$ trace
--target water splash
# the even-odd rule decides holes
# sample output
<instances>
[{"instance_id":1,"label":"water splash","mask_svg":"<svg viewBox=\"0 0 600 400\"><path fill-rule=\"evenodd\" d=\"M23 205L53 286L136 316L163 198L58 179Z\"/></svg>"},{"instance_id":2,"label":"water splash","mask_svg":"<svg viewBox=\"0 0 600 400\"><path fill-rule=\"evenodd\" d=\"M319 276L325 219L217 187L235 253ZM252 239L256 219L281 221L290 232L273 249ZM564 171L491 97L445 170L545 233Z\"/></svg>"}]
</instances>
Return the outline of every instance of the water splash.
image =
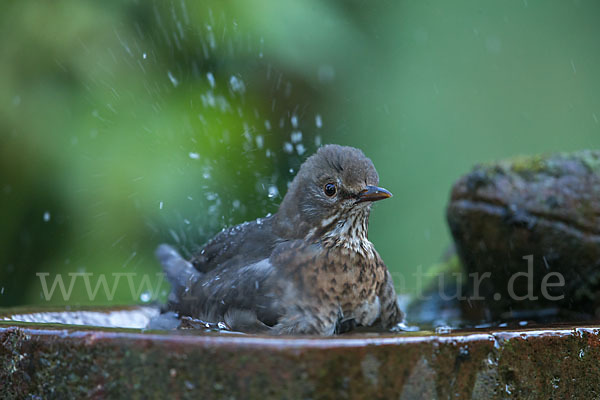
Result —
<instances>
[{"instance_id":1,"label":"water splash","mask_svg":"<svg viewBox=\"0 0 600 400\"><path fill-rule=\"evenodd\" d=\"M440 326L435 328L435 333L438 334L448 334L452 332L452 327L448 326Z\"/></svg>"}]
</instances>

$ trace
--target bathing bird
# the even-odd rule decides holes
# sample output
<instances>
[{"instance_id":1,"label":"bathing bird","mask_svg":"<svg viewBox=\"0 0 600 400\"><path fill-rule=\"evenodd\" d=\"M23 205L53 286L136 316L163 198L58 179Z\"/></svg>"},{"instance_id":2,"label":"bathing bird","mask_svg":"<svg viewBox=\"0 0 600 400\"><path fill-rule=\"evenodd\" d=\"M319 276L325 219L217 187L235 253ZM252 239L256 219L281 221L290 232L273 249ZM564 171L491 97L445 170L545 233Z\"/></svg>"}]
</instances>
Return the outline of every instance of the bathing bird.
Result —
<instances>
[{"instance_id":1,"label":"bathing bird","mask_svg":"<svg viewBox=\"0 0 600 400\"><path fill-rule=\"evenodd\" d=\"M372 161L356 148L333 145L325 145L303 163L275 214L223 230L207 243L189 260L184 259L173 247L165 244L159 246L156 254L172 287L167 308L178 316L213 322L222 321L235 331L281 335L331 335L354 326L377 326L387 330L402 322L404 315L400 308L390 272L368 237L369 216L373 202L393 197L389 191L378 186L379 178Z\"/></svg>"}]
</instances>

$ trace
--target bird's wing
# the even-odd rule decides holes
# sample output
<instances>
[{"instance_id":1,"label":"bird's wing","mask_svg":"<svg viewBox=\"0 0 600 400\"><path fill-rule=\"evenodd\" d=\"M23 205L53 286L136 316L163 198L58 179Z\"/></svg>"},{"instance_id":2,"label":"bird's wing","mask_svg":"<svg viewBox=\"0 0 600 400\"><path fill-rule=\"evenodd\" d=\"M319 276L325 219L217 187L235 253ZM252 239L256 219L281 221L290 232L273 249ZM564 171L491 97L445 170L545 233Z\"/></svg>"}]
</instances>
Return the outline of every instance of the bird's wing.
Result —
<instances>
[{"instance_id":1,"label":"bird's wing","mask_svg":"<svg viewBox=\"0 0 600 400\"><path fill-rule=\"evenodd\" d=\"M190 261L198 271L206 273L218 267L221 267L226 265L231 267L248 265L268 258L275 247L281 240L278 236L273 233L273 223L274 217L272 216L250 222L246 222L222 231L213 238L192 257Z\"/></svg>"},{"instance_id":2,"label":"bird's wing","mask_svg":"<svg viewBox=\"0 0 600 400\"><path fill-rule=\"evenodd\" d=\"M326 261L325 257L318 247L299 240L278 243L269 257L244 265L226 262L205 273L199 272L168 246L162 245L157 252L173 288L169 298L169 309L176 312L181 316L187 316L210 322L225 321L233 329L247 332L268 331L276 334L295 333L333 334L339 316L339 307L323 301L316 267Z\"/></svg>"},{"instance_id":3,"label":"bird's wing","mask_svg":"<svg viewBox=\"0 0 600 400\"><path fill-rule=\"evenodd\" d=\"M263 331L279 324L284 316L290 317L290 309L298 312L306 298L307 286L314 283L305 282L301 272L304 267L314 262L318 251L301 240L278 243L269 256L260 260L246 264L226 262L204 273L200 272L193 268L190 262L186 261L170 247L162 245L157 252L173 289L169 297L169 309L175 311L181 316L187 316L210 322L226 321L233 330L252 331ZM308 309L302 311L301 315L314 313L316 309L312 303Z\"/></svg>"},{"instance_id":4,"label":"bird's wing","mask_svg":"<svg viewBox=\"0 0 600 400\"><path fill-rule=\"evenodd\" d=\"M181 257L174 249L167 245L161 245L157 251L157 256L161 262L172 288L169 298L168 308L182 316L187 316L209 322L225 322L233 329L247 332L268 330L281 316L282 310L275 292L277 270L267 258L241 266L225 263L216 267L205 273L197 271L192 264Z\"/></svg>"}]
</instances>

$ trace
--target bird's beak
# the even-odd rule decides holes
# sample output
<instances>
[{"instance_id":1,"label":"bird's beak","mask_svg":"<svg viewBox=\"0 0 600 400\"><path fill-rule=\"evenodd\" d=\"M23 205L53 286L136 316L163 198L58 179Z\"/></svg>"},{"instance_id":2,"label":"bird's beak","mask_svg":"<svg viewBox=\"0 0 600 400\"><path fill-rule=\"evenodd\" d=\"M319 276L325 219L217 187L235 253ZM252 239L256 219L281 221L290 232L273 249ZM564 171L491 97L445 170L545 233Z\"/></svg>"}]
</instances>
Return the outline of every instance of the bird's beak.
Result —
<instances>
[{"instance_id":1,"label":"bird's beak","mask_svg":"<svg viewBox=\"0 0 600 400\"><path fill-rule=\"evenodd\" d=\"M366 186L366 189L360 192L358 198L358 202L371 201L376 201L392 197L392 193L385 189L380 187L374 186Z\"/></svg>"}]
</instances>

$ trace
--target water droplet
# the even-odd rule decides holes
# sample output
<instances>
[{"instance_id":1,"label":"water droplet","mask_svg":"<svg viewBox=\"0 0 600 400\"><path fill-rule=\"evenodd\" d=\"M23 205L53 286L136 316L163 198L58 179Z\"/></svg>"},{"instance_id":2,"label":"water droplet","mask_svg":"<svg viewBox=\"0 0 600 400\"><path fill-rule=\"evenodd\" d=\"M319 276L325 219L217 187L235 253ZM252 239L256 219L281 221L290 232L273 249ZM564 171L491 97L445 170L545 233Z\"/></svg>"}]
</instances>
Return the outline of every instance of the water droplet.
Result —
<instances>
[{"instance_id":1,"label":"water droplet","mask_svg":"<svg viewBox=\"0 0 600 400\"><path fill-rule=\"evenodd\" d=\"M148 292L143 292L140 296L140 300L145 303L149 302L151 299L151 294Z\"/></svg>"},{"instance_id":2,"label":"water droplet","mask_svg":"<svg viewBox=\"0 0 600 400\"><path fill-rule=\"evenodd\" d=\"M208 37L209 45L211 49L215 49L216 47L216 41L214 33L211 25L206 25L206 28L208 33Z\"/></svg>"},{"instance_id":3,"label":"water droplet","mask_svg":"<svg viewBox=\"0 0 600 400\"><path fill-rule=\"evenodd\" d=\"M298 126L298 119L296 115L292 115L291 119L291 123L293 128L297 128Z\"/></svg>"},{"instance_id":4,"label":"water droplet","mask_svg":"<svg viewBox=\"0 0 600 400\"><path fill-rule=\"evenodd\" d=\"M163 205L164 205L163 201L160 201L159 204L159 209L162 210L163 209Z\"/></svg>"},{"instance_id":5,"label":"water droplet","mask_svg":"<svg viewBox=\"0 0 600 400\"><path fill-rule=\"evenodd\" d=\"M265 129L268 131L272 130L271 129L271 124L269 120L265 120Z\"/></svg>"},{"instance_id":6,"label":"water droplet","mask_svg":"<svg viewBox=\"0 0 600 400\"><path fill-rule=\"evenodd\" d=\"M213 201L217 199L218 197L217 193L209 192L206 194L206 199L210 201Z\"/></svg>"},{"instance_id":7,"label":"water droplet","mask_svg":"<svg viewBox=\"0 0 600 400\"><path fill-rule=\"evenodd\" d=\"M293 174L294 173L294 169L292 168L290 168L289 171L290 174Z\"/></svg>"},{"instance_id":8,"label":"water droplet","mask_svg":"<svg viewBox=\"0 0 600 400\"><path fill-rule=\"evenodd\" d=\"M262 135L257 135L255 139L257 147L260 149L262 149L264 144L264 139Z\"/></svg>"},{"instance_id":9,"label":"water droplet","mask_svg":"<svg viewBox=\"0 0 600 400\"><path fill-rule=\"evenodd\" d=\"M228 330L228 326L223 322L218 322L217 325L218 329L224 330Z\"/></svg>"},{"instance_id":10,"label":"water droplet","mask_svg":"<svg viewBox=\"0 0 600 400\"><path fill-rule=\"evenodd\" d=\"M273 185L268 188L268 196L269 198L273 198L279 195L279 192L277 187Z\"/></svg>"},{"instance_id":11,"label":"water droplet","mask_svg":"<svg viewBox=\"0 0 600 400\"><path fill-rule=\"evenodd\" d=\"M0 295L3 295L4 293L5 287L1 287L3 288L0 288Z\"/></svg>"},{"instance_id":12,"label":"water droplet","mask_svg":"<svg viewBox=\"0 0 600 400\"><path fill-rule=\"evenodd\" d=\"M304 154L306 150L303 144L300 143L296 145L296 151L298 155L302 155Z\"/></svg>"},{"instance_id":13,"label":"water droplet","mask_svg":"<svg viewBox=\"0 0 600 400\"><path fill-rule=\"evenodd\" d=\"M195 385L191 382L187 380L183 382L185 383L184 384L186 388L186 389L190 390L194 390L195 389Z\"/></svg>"},{"instance_id":14,"label":"water droplet","mask_svg":"<svg viewBox=\"0 0 600 400\"><path fill-rule=\"evenodd\" d=\"M124 268L130 263L137 254L137 253L135 250L128 258L124 263L122 266Z\"/></svg>"},{"instance_id":15,"label":"water droplet","mask_svg":"<svg viewBox=\"0 0 600 400\"><path fill-rule=\"evenodd\" d=\"M322 118L320 114L317 114L315 117L315 124L317 128L322 128Z\"/></svg>"},{"instance_id":16,"label":"water droplet","mask_svg":"<svg viewBox=\"0 0 600 400\"><path fill-rule=\"evenodd\" d=\"M315 138L315 143L316 147L320 147L322 142L320 134L319 136L318 134Z\"/></svg>"},{"instance_id":17,"label":"water droplet","mask_svg":"<svg viewBox=\"0 0 600 400\"><path fill-rule=\"evenodd\" d=\"M257 225L262 225L262 220L261 218L257 218L256 221Z\"/></svg>"},{"instance_id":18,"label":"water droplet","mask_svg":"<svg viewBox=\"0 0 600 400\"><path fill-rule=\"evenodd\" d=\"M190 158L193 159L199 159L200 157L199 153L194 152L190 152L189 155Z\"/></svg>"},{"instance_id":19,"label":"water droplet","mask_svg":"<svg viewBox=\"0 0 600 400\"><path fill-rule=\"evenodd\" d=\"M264 42L264 38L261 37L260 40L260 48L259 55L258 53L259 58L263 58L264 57L263 52Z\"/></svg>"},{"instance_id":20,"label":"water droplet","mask_svg":"<svg viewBox=\"0 0 600 400\"><path fill-rule=\"evenodd\" d=\"M179 85L179 81L175 78L171 71L168 71L168 77L171 82L175 88L176 87Z\"/></svg>"},{"instance_id":21,"label":"water droplet","mask_svg":"<svg viewBox=\"0 0 600 400\"><path fill-rule=\"evenodd\" d=\"M215 79L212 73L210 72L209 71L206 75L206 76L211 87L212 88L216 87L215 86Z\"/></svg>"},{"instance_id":22,"label":"water droplet","mask_svg":"<svg viewBox=\"0 0 600 400\"><path fill-rule=\"evenodd\" d=\"M579 358L582 359L584 357L585 353L583 349L580 349L579 354Z\"/></svg>"},{"instance_id":23,"label":"water droplet","mask_svg":"<svg viewBox=\"0 0 600 400\"><path fill-rule=\"evenodd\" d=\"M292 144L288 142L285 142L283 148L286 153L292 153L294 149Z\"/></svg>"},{"instance_id":24,"label":"water droplet","mask_svg":"<svg viewBox=\"0 0 600 400\"><path fill-rule=\"evenodd\" d=\"M243 81L239 78L235 76L232 75L229 82L231 90L234 92L238 92L242 94L245 92L245 85Z\"/></svg>"},{"instance_id":25,"label":"water droplet","mask_svg":"<svg viewBox=\"0 0 600 400\"><path fill-rule=\"evenodd\" d=\"M147 53L144 52L142 55L143 60L144 59L147 59Z\"/></svg>"},{"instance_id":26,"label":"water droplet","mask_svg":"<svg viewBox=\"0 0 600 400\"><path fill-rule=\"evenodd\" d=\"M232 202L232 206L237 209L238 208L239 208L241 204L239 200L235 199L237 200L235 200Z\"/></svg>"},{"instance_id":27,"label":"water droplet","mask_svg":"<svg viewBox=\"0 0 600 400\"><path fill-rule=\"evenodd\" d=\"M291 139L292 143L299 143L302 139L302 132L300 131L293 131L291 134Z\"/></svg>"},{"instance_id":28,"label":"water droplet","mask_svg":"<svg viewBox=\"0 0 600 400\"><path fill-rule=\"evenodd\" d=\"M43 217L44 222L49 222L51 218L51 215L49 211L45 211L47 212L44 212Z\"/></svg>"}]
</instances>

